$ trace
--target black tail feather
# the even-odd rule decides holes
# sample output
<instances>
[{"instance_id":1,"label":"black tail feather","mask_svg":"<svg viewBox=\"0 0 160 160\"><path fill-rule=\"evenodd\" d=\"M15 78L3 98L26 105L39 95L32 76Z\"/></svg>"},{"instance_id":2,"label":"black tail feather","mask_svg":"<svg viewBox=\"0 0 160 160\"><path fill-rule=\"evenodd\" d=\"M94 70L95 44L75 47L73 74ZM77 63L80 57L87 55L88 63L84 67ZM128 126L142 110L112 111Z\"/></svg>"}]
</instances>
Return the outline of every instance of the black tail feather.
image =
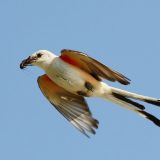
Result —
<instances>
[{"instance_id":1,"label":"black tail feather","mask_svg":"<svg viewBox=\"0 0 160 160\"><path fill-rule=\"evenodd\" d=\"M160 106L160 99L156 100L145 100L143 101L157 106Z\"/></svg>"},{"instance_id":2,"label":"black tail feather","mask_svg":"<svg viewBox=\"0 0 160 160\"><path fill-rule=\"evenodd\" d=\"M145 111L137 111L142 114L146 117L146 118L150 120L155 124L160 127L160 120L154 116L149 113Z\"/></svg>"},{"instance_id":3,"label":"black tail feather","mask_svg":"<svg viewBox=\"0 0 160 160\"><path fill-rule=\"evenodd\" d=\"M134 101L129 99L122 95L116 93L112 93L112 95L118 99L119 99L127 103L132 104L132 105L137 107L138 108L142 110L146 109L145 108L144 106Z\"/></svg>"},{"instance_id":4,"label":"black tail feather","mask_svg":"<svg viewBox=\"0 0 160 160\"><path fill-rule=\"evenodd\" d=\"M114 93L113 91L112 95L116 98L127 103L132 105L138 108L137 110L136 108L136 112L140 113L140 114L146 118L151 121L156 125L160 127L160 119L159 119L153 115L143 110L146 108L142 105L128 98L127 97L117 93ZM158 106L160 106L160 99L155 100L157 99L153 100L142 100L145 102Z\"/></svg>"}]
</instances>

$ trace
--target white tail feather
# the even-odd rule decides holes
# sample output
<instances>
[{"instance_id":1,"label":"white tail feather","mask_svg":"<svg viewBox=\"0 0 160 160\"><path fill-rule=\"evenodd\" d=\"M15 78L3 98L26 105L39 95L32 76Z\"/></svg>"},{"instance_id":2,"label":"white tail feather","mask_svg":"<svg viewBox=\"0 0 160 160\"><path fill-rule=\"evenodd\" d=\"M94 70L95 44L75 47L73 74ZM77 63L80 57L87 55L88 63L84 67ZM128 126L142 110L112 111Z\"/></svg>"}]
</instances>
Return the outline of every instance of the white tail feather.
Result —
<instances>
[{"instance_id":1,"label":"white tail feather","mask_svg":"<svg viewBox=\"0 0 160 160\"><path fill-rule=\"evenodd\" d=\"M111 88L112 92L115 93L122 95L126 97L127 97L139 100L146 101L159 101L160 99L153 98L151 97L145 96L130 92L120 89L112 87Z\"/></svg>"},{"instance_id":2,"label":"white tail feather","mask_svg":"<svg viewBox=\"0 0 160 160\"><path fill-rule=\"evenodd\" d=\"M130 98L139 100L159 106L160 106L160 100L158 99L145 96L140 95L126 91L119 89L108 86L109 85L102 84L103 88L103 93L100 97L104 98L105 99L121 106L128 109L133 111L140 115L141 116L148 119L158 126L160 127L160 120L151 114L143 110L146 108L142 105L138 103L131 100Z\"/></svg>"}]
</instances>

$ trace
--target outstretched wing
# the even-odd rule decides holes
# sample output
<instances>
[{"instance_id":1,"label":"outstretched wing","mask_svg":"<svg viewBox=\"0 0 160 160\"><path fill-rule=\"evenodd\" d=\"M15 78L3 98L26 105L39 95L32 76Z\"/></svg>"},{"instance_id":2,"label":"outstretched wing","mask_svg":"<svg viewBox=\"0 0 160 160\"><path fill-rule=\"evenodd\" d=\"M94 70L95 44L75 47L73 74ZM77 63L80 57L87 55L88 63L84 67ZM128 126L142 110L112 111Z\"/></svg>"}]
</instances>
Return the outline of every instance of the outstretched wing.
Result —
<instances>
[{"instance_id":1,"label":"outstretched wing","mask_svg":"<svg viewBox=\"0 0 160 160\"><path fill-rule=\"evenodd\" d=\"M126 77L120 73L108 67L94 59L90 57L84 53L76 51L64 49L64 50L61 51L61 55L60 58L66 62L78 67L84 70L89 73L94 77L99 80L101 80L101 78L104 78L111 81L117 81L121 83L122 84L126 85L130 83L130 80Z\"/></svg>"},{"instance_id":2,"label":"outstretched wing","mask_svg":"<svg viewBox=\"0 0 160 160\"><path fill-rule=\"evenodd\" d=\"M98 128L98 121L92 117L92 115L84 98L81 96L76 95L69 92L60 87L50 80L47 75L43 75L39 77L37 81L41 90L44 95L57 110L73 125L81 132L87 136L87 132L94 134L95 134L95 130L94 129Z\"/></svg>"}]
</instances>

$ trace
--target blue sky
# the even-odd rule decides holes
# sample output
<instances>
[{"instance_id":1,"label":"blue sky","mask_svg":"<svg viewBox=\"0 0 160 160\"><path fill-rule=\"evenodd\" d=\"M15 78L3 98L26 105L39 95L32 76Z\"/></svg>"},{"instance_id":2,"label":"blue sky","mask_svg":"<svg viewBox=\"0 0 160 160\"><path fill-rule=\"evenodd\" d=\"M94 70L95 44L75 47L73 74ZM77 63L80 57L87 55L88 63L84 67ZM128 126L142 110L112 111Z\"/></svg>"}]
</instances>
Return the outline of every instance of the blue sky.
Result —
<instances>
[{"instance_id":1,"label":"blue sky","mask_svg":"<svg viewBox=\"0 0 160 160\"><path fill-rule=\"evenodd\" d=\"M94 160L99 159L104 160L108 159L117 160L134 160L143 159L147 160L154 159L159 159L160 129L148 121L127 110L100 99L90 98L87 100L94 116L100 121L99 129L97 130L97 134L89 139L82 135L75 129L48 103L39 90L36 80L44 72L35 67L31 67L24 71L19 69L19 63L33 52L40 49L47 49L57 54L64 48L77 50L85 52L109 66L123 73L132 80L131 85L125 86L115 83L107 82L111 85L150 96L156 97L160 97L160 86L159 88L160 76L159 72L160 64L160 23L159 19L160 15L160 1L156 0L120 0L83 0L79 1L73 0L49 0L41 1L1 0L0 5L0 25L1 61L0 65L1 69L1 94L0 117L0 159L7 160L11 159L14 160L40 160L67 159L71 160L90 159ZM160 117L160 108L146 104L147 110L159 117Z\"/></svg>"}]
</instances>

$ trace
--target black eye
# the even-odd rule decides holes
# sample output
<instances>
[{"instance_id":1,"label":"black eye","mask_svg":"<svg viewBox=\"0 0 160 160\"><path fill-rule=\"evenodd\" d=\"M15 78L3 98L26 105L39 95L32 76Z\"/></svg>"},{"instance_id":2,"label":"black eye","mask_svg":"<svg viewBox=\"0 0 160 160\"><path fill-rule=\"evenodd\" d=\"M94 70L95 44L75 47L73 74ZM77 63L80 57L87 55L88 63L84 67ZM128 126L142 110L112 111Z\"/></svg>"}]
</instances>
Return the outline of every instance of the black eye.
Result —
<instances>
[{"instance_id":1,"label":"black eye","mask_svg":"<svg viewBox=\"0 0 160 160\"><path fill-rule=\"evenodd\" d=\"M37 57L40 58L42 55L42 53L37 53Z\"/></svg>"}]
</instances>

